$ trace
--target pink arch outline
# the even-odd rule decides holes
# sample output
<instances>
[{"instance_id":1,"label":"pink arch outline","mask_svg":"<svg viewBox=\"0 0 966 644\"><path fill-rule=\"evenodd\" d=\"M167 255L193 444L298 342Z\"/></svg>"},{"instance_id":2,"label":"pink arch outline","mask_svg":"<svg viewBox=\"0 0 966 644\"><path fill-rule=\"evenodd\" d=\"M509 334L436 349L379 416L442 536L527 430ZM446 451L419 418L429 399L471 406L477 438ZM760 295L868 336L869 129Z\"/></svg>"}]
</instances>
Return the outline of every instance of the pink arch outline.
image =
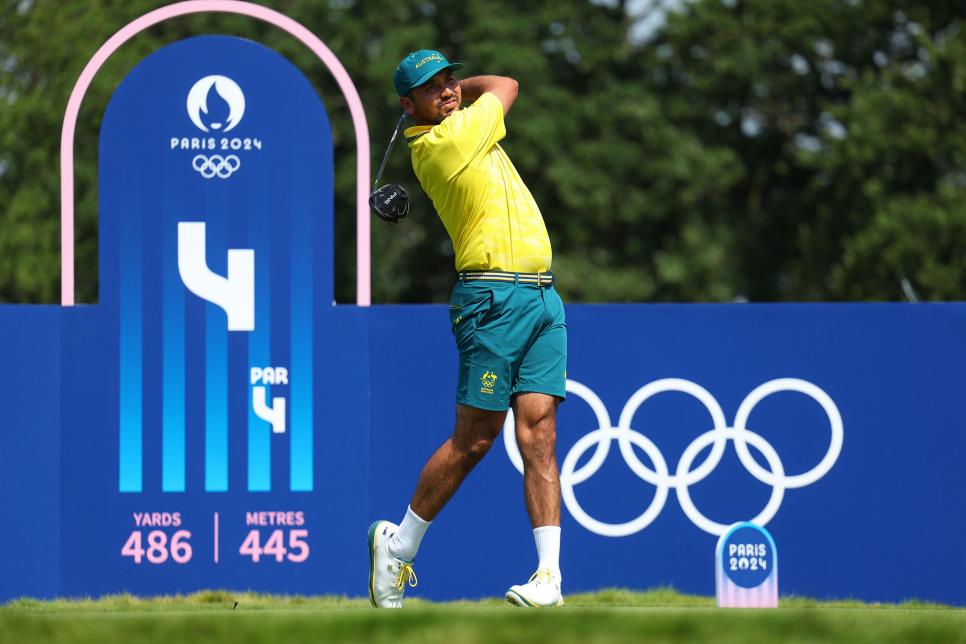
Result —
<instances>
[{"instance_id":1,"label":"pink arch outline","mask_svg":"<svg viewBox=\"0 0 966 644\"><path fill-rule=\"evenodd\" d=\"M370 175L368 128L362 103L357 91L343 65L323 42L303 25L276 11L253 3L236 0L185 0L154 10L136 19L118 31L100 47L85 67L72 90L65 113L61 141L61 306L73 306L75 302L74 283L74 165L73 148L76 124L81 103L92 80L103 64L118 48L135 35L162 21L183 15L206 12L232 13L249 16L271 24L285 31L306 45L326 66L333 76L346 99L354 126L357 149L357 306L370 306L370 224L368 206L368 187Z\"/></svg>"}]
</instances>

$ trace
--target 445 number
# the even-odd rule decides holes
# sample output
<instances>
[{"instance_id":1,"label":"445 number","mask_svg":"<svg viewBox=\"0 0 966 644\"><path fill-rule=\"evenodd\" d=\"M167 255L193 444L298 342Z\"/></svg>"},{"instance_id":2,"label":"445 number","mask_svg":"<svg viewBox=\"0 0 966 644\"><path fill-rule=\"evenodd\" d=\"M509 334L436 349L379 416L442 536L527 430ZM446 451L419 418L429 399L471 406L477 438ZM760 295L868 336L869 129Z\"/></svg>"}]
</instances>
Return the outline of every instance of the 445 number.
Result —
<instances>
[{"instance_id":1,"label":"445 number","mask_svg":"<svg viewBox=\"0 0 966 644\"><path fill-rule=\"evenodd\" d=\"M308 537L308 529L295 529L288 531L287 546L284 537L285 530L277 529L271 532L263 544L261 530L254 529L249 532L239 550L240 555L250 556L254 563L258 563L262 556L269 557L274 556L276 562L282 562L286 559L291 562L296 563L304 562L308 558L310 551L309 545L305 539Z\"/></svg>"}]
</instances>

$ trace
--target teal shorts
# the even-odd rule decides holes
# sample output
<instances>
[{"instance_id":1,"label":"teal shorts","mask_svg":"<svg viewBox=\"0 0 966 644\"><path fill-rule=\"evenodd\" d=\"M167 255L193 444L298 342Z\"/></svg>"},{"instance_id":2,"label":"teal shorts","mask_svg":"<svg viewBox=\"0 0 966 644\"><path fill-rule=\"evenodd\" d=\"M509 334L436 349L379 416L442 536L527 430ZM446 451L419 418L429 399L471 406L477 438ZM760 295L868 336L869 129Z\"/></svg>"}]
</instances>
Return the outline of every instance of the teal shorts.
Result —
<instances>
[{"instance_id":1,"label":"teal shorts","mask_svg":"<svg viewBox=\"0 0 966 644\"><path fill-rule=\"evenodd\" d=\"M566 398L567 331L563 303L553 286L478 281L468 282L460 281L453 289L450 305L450 321L459 354L459 366L456 398L458 403L481 409L500 411L508 409L513 395L524 392L536 392Z\"/></svg>"}]
</instances>

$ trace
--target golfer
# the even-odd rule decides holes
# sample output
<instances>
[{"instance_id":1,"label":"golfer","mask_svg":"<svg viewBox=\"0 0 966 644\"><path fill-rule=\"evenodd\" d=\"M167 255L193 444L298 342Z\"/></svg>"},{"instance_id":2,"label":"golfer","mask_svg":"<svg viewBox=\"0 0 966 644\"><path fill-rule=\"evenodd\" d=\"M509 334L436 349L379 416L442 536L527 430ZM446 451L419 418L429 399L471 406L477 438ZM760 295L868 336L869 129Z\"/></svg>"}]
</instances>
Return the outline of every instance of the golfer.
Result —
<instances>
[{"instance_id":1,"label":"golfer","mask_svg":"<svg viewBox=\"0 0 966 644\"><path fill-rule=\"evenodd\" d=\"M408 508L399 526L383 519L369 526L368 542L370 558L369 594L374 607L401 607L406 585L417 585L413 565L421 540L431 523L497 438L509 408L514 411L516 437L524 465L524 494L537 548L537 569L526 584L510 586L505 598L515 605L537 607L561 605L560 540L560 485L555 453L557 405L565 398L567 343L563 304L555 289L551 265L551 245L539 208L499 142L506 134L504 119L517 98L518 83L509 77L479 76L458 80L452 75L463 63L450 63L439 51L421 50L404 57L392 78L401 103L414 125L405 130L416 176L433 203L454 245L457 280L450 299L450 320L459 355L455 429L425 464Z\"/></svg>"}]
</instances>

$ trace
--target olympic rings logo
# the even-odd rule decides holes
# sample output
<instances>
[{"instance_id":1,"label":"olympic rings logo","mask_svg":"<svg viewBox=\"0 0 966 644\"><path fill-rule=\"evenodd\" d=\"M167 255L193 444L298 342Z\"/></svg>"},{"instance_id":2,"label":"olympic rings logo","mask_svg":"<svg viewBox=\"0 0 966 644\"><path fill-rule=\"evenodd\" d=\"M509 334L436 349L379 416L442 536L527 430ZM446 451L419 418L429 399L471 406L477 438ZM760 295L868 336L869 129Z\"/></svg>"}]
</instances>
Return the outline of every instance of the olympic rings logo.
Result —
<instances>
[{"instance_id":1,"label":"olympic rings logo","mask_svg":"<svg viewBox=\"0 0 966 644\"><path fill-rule=\"evenodd\" d=\"M202 154L198 154L192 160L192 166L203 178L208 179L215 177L226 179L239 169L241 164L239 157L233 154L226 157L217 154L209 157Z\"/></svg>"},{"instance_id":2,"label":"olympic rings logo","mask_svg":"<svg viewBox=\"0 0 966 644\"><path fill-rule=\"evenodd\" d=\"M821 478L833 467L841 452L844 434L842 418L836 404L822 389L807 381L794 378L782 378L769 381L755 388L740 404L733 423L730 427L718 402L706 389L691 381L673 377L651 382L637 390L625 404L616 427L612 426L606 406L593 391L581 383L567 379L566 391L587 402L596 416L598 428L581 437L564 458L560 474L561 494L568 511L586 529L603 536L622 537L641 531L654 521L664 507L670 488L675 489L680 506L694 525L708 533L721 536L733 522L719 523L708 518L697 509L690 496L689 487L705 479L719 464L729 441L733 441L741 463L752 476L773 488L765 508L751 521L764 527L778 512L786 490L807 486ZM747 421L754 407L767 396L782 391L798 392L811 397L822 407L830 423L831 439L827 452L817 465L802 474L786 475L782 462L772 445L763 437L747 428ZM655 496L643 513L633 520L618 524L602 522L585 511L576 498L574 487L587 480L600 469L607 457L613 440L616 440L625 463L639 477L656 488ZM661 451L651 440L630 427L634 416L643 403L654 396L666 392L681 392L691 395L704 405L711 417L712 429L698 436L686 447L672 475ZM515 436L512 410L507 416L503 430L505 448L512 464L522 474L523 464ZM768 469L761 466L750 453L749 445L761 453L768 464ZM653 464L653 469L642 463L635 453L634 447L641 448ZM710 453L700 465L692 467L697 456L710 445ZM579 470L577 465L582 456L595 445L595 452Z\"/></svg>"}]
</instances>

